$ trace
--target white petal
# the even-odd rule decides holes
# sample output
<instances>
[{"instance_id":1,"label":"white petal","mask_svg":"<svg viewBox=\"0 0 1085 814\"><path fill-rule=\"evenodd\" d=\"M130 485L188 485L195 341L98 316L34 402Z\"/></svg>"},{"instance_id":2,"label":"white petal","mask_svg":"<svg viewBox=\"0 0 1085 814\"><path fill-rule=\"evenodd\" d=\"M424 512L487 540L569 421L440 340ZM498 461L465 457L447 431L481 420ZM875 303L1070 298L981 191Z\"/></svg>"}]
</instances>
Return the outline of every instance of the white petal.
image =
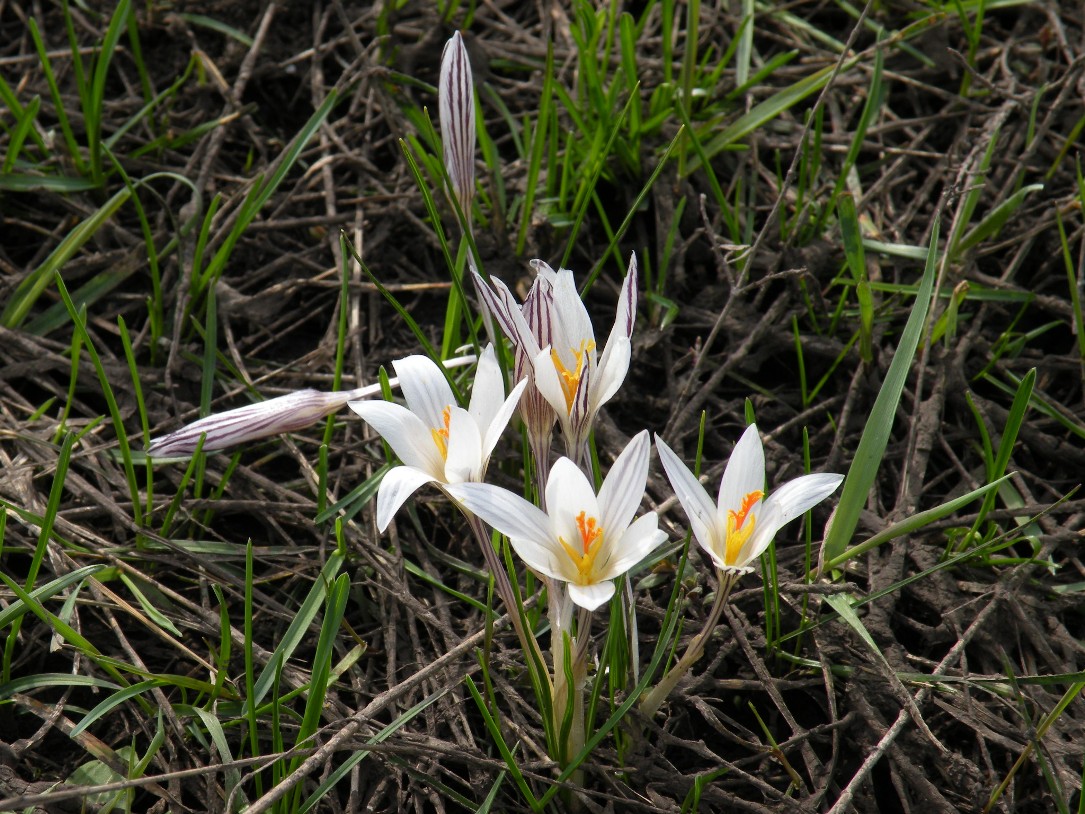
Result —
<instances>
[{"instance_id":1,"label":"white petal","mask_svg":"<svg viewBox=\"0 0 1085 814\"><path fill-rule=\"evenodd\" d=\"M569 579L561 570L561 559L569 559L552 535L550 520L547 515L529 502L507 490L489 484L473 483L462 483L445 487L447 492L467 509L508 538L515 551L528 566L552 578L563 580Z\"/></svg>"},{"instance_id":2,"label":"white petal","mask_svg":"<svg viewBox=\"0 0 1085 814\"><path fill-rule=\"evenodd\" d=\"M484 468L500 437L516 409L527 387L528 382L526 378L515 386L488 424L480 424L480 429L483 434L482 447L483 468Z\"/></svg>"},{"instance_id":3,"label":"white petal","mask_svg":"<svg viewBox=\"0 0 1085 814\"><path fill-rule=\"evenodd\" d=\"M535 385L539 392L553 408L558 417L562 419L564 427L568 420L569 410L556 368L551 357L551 347L547 346L539 352L533 361L534 367L534 379Z\"/></svg>"},{"instance_id":4,"label":"white petal","mask_svg":"<svg viewBox=\"0 0 1085 814\"><path fill-rule=\"evenodd\" d=\"M725 522L729 510L739 512L745 496L752 492L765 490L765 463L762 443L755 424L751 424L744 432L735 446L728 461L720 486L717 509L721 524Z\"/></svg>"},{"instance_id":5,"label":"white petal","mask_svg":"<svg viewBox=\"0 0 1085 814\"><path fill-rule=\"evenodd\" d=\"M569 596L575 604L592 612L611 599L615 592L614 582L604 581L588 585L580 585L569 582L568 589Z\"/></svg>"},{"instance_id":6,"label":"white petal","mask_svg":"<svg viewBox=\"0 0 1085 814\"><path fill-rule=\"evenodd\" d=\"M504 382L496 358L492 344L489 344L479 356L470 400L469 411L482 431L490 425L504 402Z\"/></svg>"},{"instance_id":7,"label":"white petal","mask_svg":"<svg viewBox=\"0 0 1085 814\"><path fill-rule=\"evenodd\" d=\"M756 529L740 552L736 565L742 566L758 557L768 546L780 528L832 494L843 480L842 474L818 473L798 477L778 488L765 500L756 516Z\"/></svg>"},{"instance_id":8,"label":"white petal","mask_svg":"<svg viewBox=\"0 0 1085 814\"><path fill-rule=\"evenodd\" d=\"M545 491L546 503L554 536L559 537L575 549L581 548L582 539L577 523L577 518L582 512L586 520L594 517L601 525L601 515L598 502L592 485L578 467L568 457L562 457L555 463L550 472ZM563 557L569 558L559 546ZM607 528L603 527L604 535Z\"/></svg>"},{"instance_id":9,"label":"white petal","mask_svg":"<svg viewBox=\"0 0 1085 814\"><path fill-rule=\"evenodd\" d=\"M565 269L559 269L554 278L554 307L556 314L556 319L554 343L563 359L567 353L579 349L583 342L594 343L594 331L585 306L575 286L572 271ZM533 261L536 265L542 261Z\"/></svg>"},{"instance_id":10,"label":"white petal","mask_svg":"<svg viewBox=\"0 0 1085 814\"><path fill-rule=\"evenodd\" d=\"M621 336L616 337L612 334L603 353L593 377L590 400L590 409L593 414L616 394L627 375L631 358L631 344L628 338Z\"/></svg>"},{"instance_id":11,"label":"white petal","mask_svg":"<svg viewBox=\"0 0 1085 814\"><path fill-rule=\"evenodd\" d=\"M723 555L713 553L713 547L716 536L723 532L714 504L706 491L693 474L660 437L656 436L656 448L672 487L688 518L692 532L702 547L712 555L715 561Z\"/></svg>"},{"instance_id":12,"label":"white petal","mask_svg":"<svg viewBox=\"0 0 1085 814\"><path fill-rule=\"evenodd\" d=\"M442 428L444 424L443 412L446 407L457 403L450 387L440 367L427 357L422 355L413 355L408 357L394 361L393 366L400 381L400 385L409 409L416 414L431 428Z\"/></svg>"},{"instance_id":13,"label":"white petal","mask_svg":"<svg viewBox=\"0 0 1085 814\"><path fill-rule=\"evenodd\" d=\"M444 469L446 483L455 483L481 479L483 463L481 434L474 418L465 410L459 407L451 407L448 431L447 452Z\"/></svg>"},{"instance_id":14,"label":"white petal","mask_svg":"<svg viewBox=\"0 0 1085 814\"><path fill-rule=\"evenodd\" d=\"M629 526L611 548L606 552L607 560L597 564L597 574L599 579L614 579L639 563L667 539L666 533L658 528L658 518L655 512L648 512L639 518Z\"/></svg>"},{"instance_id":15,"label":"white petal","mask_svg":"<svg viewBox=\"0 0 1085 814\"><path fill-rule=\"evenodd\" d=\"M436 481L434 477L421 470L408 466L398 466L387 472L379 485L377 499L377 524L380 531L384 533L395 514L407 499L424 484Z\"/></svg>"},{"instance_id":16,"label":"white petal","mask_svg":"<svg viewBox=\"0 0 1085 814\"><path fill-rule=\"evenodd\" d=\"M430 430L419 417L401 405L383 401L360 401L349 403L349 407L366 421L391 447L404 464L422 470L443 481L444 462L433 440Z\"/></svg>"},{"instance_id":17,"label":"white petal","mask_svg":"<svg viewBox=\"0 0 1085 814\"><path fill-rule=\"evenodd\" d=\"M632 438L613 463L600 489L598 496L604 533L615 540L629 525L644 496L649 462L650 443L648 431L644 430Z\"/></svg>"}]
</instances>

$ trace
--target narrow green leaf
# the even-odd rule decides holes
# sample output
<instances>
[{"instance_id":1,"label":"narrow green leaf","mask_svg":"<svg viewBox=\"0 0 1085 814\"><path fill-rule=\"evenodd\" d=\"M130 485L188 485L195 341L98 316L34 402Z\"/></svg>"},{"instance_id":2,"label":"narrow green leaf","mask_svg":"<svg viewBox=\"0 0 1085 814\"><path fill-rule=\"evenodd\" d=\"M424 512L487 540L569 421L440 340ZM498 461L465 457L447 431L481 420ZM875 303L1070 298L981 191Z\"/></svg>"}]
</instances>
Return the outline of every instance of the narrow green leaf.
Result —
<instances>
[{"instance_id":1,"label":"narrow green leaf","mask_svg":"<svg viewBox=\"0 0 1085 814\"><path fill-rule=\"evenodd\" d=\"M926 264L913 307L901 336L900 341L867 421L852 463L846 476L838 505L821 553L822 562L832 562L842 554L853 535L875 479L891 433L895 415L906 380L923 332L935 282L938 254L939 223L935 220Z\"/></svg>"},{"instance_id":2,"label":"narrow green leaf","mask_svg":"<svg viewBox=\"0 0 1085 814\"><path fill-rule=\"evenodd\" d=\"M314 582L309 593L298 609L247 699L245 703L246 714L263 699L275 680L278 664L285 664L290 658L295 650L309 634L309 627L323 604L326 596L327 586L332 584L345 561L345 557L337 551L329 556L328 560Z\"/></svg>"},{"instance_id":3,"label":"narrow green leaf","mask_svg":"<svg viewBox=\"0 0 1085 814\"><path fill-rule=\"evenodd\" d=\"M19 283L0 315L0 325L9 328L16 328L20 326L35 303L50 281L71 258L127 200L132 192L126 188L118 191L94 213L74 228L41 265Z\"/></svg>"}]
</instances>

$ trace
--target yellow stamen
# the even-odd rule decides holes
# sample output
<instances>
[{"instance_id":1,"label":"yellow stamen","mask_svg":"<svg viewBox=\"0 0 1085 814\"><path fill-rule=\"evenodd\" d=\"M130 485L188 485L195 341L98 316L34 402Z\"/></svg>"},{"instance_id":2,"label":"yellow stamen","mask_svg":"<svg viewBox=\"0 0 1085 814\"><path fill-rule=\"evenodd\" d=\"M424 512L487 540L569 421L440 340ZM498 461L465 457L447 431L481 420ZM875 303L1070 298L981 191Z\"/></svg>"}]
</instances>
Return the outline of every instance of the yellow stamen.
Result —
<instances>
[{"instance_id":1,"label":"yellow stamen","mask_svg":"<svg viewBox=\"0 0 1085 814\"><path fill-rule=\"evenodd\" d=\"M594 570L594 561L602 547L600 544L603 538L603 529L599 527L597 519L593 517L587 517L585 511L581 511L576 518L577 527L581 540L581 552L577 551L563 539L559 537L559 542L565 551L574 562L577 568L579 577L578 584L590 584Z\"/></svg>"},{"instance_id":2,"label":"yellow stamen","mask_svg":"<svg viewBox=\"0 0 1085 814\"><path fill-rule=\"evenodd\" d=\"M739 511L728 510L724 558L726 565L735 565L742 548L752 535L756 525L756 515L752 513L752 508L764 497L764 491L756 490L744 496Z\"/></svg>"},{"instance_id":3,"label":"yellow stamen","mask_svg":"<svg viewBox=\"0 0 1085 814\"><path fill-rule=\"evenodd\" d=\"M446 406L443 411L443 428L431 429L431 435L441 455L442 459L447 459L448 450L449 428L451 412L451 406Z\"/></svg>"},{"instance_id":4,"label":"yellow stamen","mask_svg":"<svg viewBox=\"0 0 1085 814\"><path fill-rule=\"evenodd\" d=\"M583 372L588 353L593 352L596 346L595 341L583 340L579 349L572 349L575 360L575 369L571 371L566 367L555 349L551 349L552 360L559 375L559 379L565 398L567 410L571 411Z\"/></svg>"}]
</instances>

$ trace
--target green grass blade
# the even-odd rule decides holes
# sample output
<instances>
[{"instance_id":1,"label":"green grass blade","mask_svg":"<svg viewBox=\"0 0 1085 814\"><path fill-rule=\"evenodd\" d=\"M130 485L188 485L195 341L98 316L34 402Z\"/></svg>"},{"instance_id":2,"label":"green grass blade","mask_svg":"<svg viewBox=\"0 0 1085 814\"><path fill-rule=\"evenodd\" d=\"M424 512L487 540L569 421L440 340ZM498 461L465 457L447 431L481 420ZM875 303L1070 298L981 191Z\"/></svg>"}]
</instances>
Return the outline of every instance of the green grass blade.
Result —
<instances>
[{"instance_id":1,"label":"green grass blade","mask_svg":"<svg viewBox=\"0 0 1085 814\"><path fill-rule=\"evenodd\" d=\"M55 579L29 592L29 596L36 602L40 604L70 587L107 568L106 564L96 564L83 567ZM31 611L30 607L20 601L15 601L0 611L0 631L19 618Z\"/></svg>"},{"instance_id":2,"label":"green grass blade","mask_svg":"<svg viewBox=\"0 0 1085 814\"><path fill-rule=\"evenodd\" d=\"M506 743L498 723L494 718L485 701L470 676L465 676L464 680L479 712L482 716L492 739L518 788L532 810L537 812L543 810L543 804L535 796L527 782L512 751Z\"/></svg>"},{"instance_id":3,"label":"green grass blade","mask_svg":"<svg viewBox=\"0 0 1085 814\"><path fill-rule=\"evenodd\" d=\"M84 124L86 131L88 146L88 156L91 167L91 178L96 181L103 181L103 154L101 136L108 72L118 41L127 28L131 0L121 0L116 5L101 45L95 56L90 86L84 98Z\"/></svg>"},{"instance_id":4,"label":"green grass blade","mask_svg":"<svg viewBox=\"0 0 1085 814\"><path fill-rule=\"evenodd\" d=\"M869 365L873 360L873 332L874 308L860 231L860 227L853 197L849 195L842 195L838 200L838 213L847 265L856 283L856 292L859 305L860 327L860 354L864 363Z\"/></svg>"},{"instance_id":5,"label":"green grass blade","mask_svg":"<svg viewBox=\"0 0 1085 814\"><path fill-rule=\"evenodd\" d=\"M523 200L515 252L519 256L523 255L533 212L543 155L547 142L547 135L550 131L553 105L553 98L555 90L553 44L549 42L543 76L543 83L537 116L531 137L527 176L527 183ZM526 135L528 129L525 125L524 131Z\"/></svg>"},{"instance_id":6,"label":"green grass blade","mask_svg":"<svg viewBox=\"0 0 1085 814\"><path fill-rule=\"evenodd\" d=\"M39 267L33 271L17 286L0 315L0 325L7 328L16 328L20 326L35 303L55 275L59 278L59 271L72 257L130 197L131 191L126 188L117 192L93 214L74 228Z\"/></svg>"},{"instance_id":7,"label":"green grass blade","mask_svg":"<svg viewBox=\"0 0 1085 814\"><path fill-rule=\"evenodd\" d=\"M884 529L863 542L844 551L834 559L825 561L821 568L824 573L836 569L853 559L882 544L896 538L918 532L926 526L943 518L957 511L973 501L997 490L1011 475L1004 475L998 479L984 485L966 494L948 501L938 506L913 515ZM808 577L812 578L817 574L811 573Z\"/></svg>"},{"instance_id":8,"label":"green grass blade","mask_svg":"<svg viewBox=\"0 0 1085 814\"><path fill-rule=\"evenodd\" d=\"M216 252L203 275L205 285L212 283L222 272L238 240L294 167L304 150L339 100L339 93L331 91L322 103L292 140L277 162L270 176L258 180L245 200L231 229L222 245Z\"/></svg>"},{"instance_id":9,"label":"green grass blade","mask_svg":"<svg viewBox=\"0 0 1085 814\"><path fill-rule=\"evenodd\" d=\"M11 133L8 144L8 149L3 162L0 166L0 175L9 175L21 151L26 139L30 133L34 132L34 124L40 108L41 101L40 96L34 96L18 117L15 127Z\"/></svg>"},{"instance_id":10,"label":"green grass blade","mask_svg":"<svg viewBox=\"0 0 1085 814\"><path fill-rule=\"evenodd\" d=\"M76 140L56 78L43 40L35 18L31 17L28 22L28 29L34 42L38 57L38 62L48 86L54 107L54 111L68 150L68 154L78 173L84 176L88 175L86 163ZM73 70L80 71L81 58L76 48L73 54Z\"/></svg>"},{"instance_id":11,"label":"green grass blade","mask_svg":"<svg viewBox=\"0 0 1085 814\"><path fill-rule=\"evenodd\" d=\"M86 348L97 374L102 392L106 400L120 449L131 497L133 518L137 526L142 524L142 507L129 442L121 413L104 367L87 331L83 317L76 309L58 272L56 276L56 284L77 332Z\"/></svg>"},{"instance_id":12,"label":"green grass blade","mask_svg":"<svg viewBox=\"0 0 1085 814\"><path fill-rule=\"evenodd\" d=\"M327 692L335 654L334 646L338 636L350 590L350 579L348 574L340 574L330 589L326 598L324 616L313 659L307 698L303 717L295 739L295 748L305 748L309 739L316 733L327 698ZM300 807L304 786L299 784L294 789L292 810L296 811ZM288 773L294 772L305 758L298 754L290 763Z\"/></svg>"},{"instance_id":13,"label":"green grass blade","mask_svg":"<svg viewBox=\"0 0 1085 814\"><path fill-rule=\"evenodd\" d=\"M296 612L267 665L256 682L251 693L244 703L246 712L259 703L271 688L278 670L277 665L286 663L296 649L309 634L310 625L324 603L328 585L332 585L338 572L344 563L345 557L341 552L337 551L329 556L328 560L315 580L308 595Z\"/></svg>"},{"instance_id":14,"label":"green grass blade","mask_svg":"<svg viewBox=\"0 0 1085 814\"><path fill-rule=\"evenodd\" d=\"M872 487L885 451L903 389L924 329L934 287L938 256L939 223L935 220L927 260L915 301L883 383L879 391L844 482L839 503L826 537L821 556L822 562L831 562L843 553L854 533Z\"/></svg>"},{"instance_id":15,"label":"green grass blade","mask_svg":"<svg viewBox=\"0 0 1085 814\"><path fill-rule=\"evenodd\" d=\"M355 752L333 771L313 792L297 810L297 814L303 814L312 810L329 791L360 762L371 754L368 749ZM448 693L449 688L443 688L436 691L402 713L367 741L368 745L380 744L407 724L423 711Z\"/></svg>"},{"instance_id":16,"label":"green grass blade","mask_svg":"<svg viewBox=\"0 0 1085 814\"><path fill-rule=\"evenodd\" d=\"M133 698L156 687L165 686L166 682L156 679L149 679L118 690L91 709L69 733L69 737L75 738L95 723L109 712Z\"/></svg>"},{"instance_id":17,"label":"green grass blade","mask_svg":"<svg viewBox=\"0 0 1085 814\"><path fill-rule=\"evenodd\" d=\"M957 246L958 252L964 252L986 239L997 235L1005 224L1015 213L1028 195L1043 189L1045 185L1037 183L1024 186L993 209L960 240Z\"/></svg>"}]
</instances>

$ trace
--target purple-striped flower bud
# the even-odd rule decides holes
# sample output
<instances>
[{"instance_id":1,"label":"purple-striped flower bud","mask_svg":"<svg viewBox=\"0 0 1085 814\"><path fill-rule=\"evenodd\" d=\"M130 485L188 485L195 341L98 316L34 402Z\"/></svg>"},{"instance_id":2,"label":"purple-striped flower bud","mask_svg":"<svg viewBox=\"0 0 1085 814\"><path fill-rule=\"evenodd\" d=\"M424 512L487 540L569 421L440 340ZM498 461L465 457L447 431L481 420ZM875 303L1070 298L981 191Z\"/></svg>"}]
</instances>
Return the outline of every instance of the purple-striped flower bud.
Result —
<instances>
[{"instance_id":1,"label":"purple-striped flower bud","mask_svg":"<svg viewBox=\"0 0 1085 814\"><path fill-rule=\"evenodd\" d=\"M439 115L444 161L453 189L469 226L471 219L471 207L474 191L474 163L476 136L472 72L466 48L459 32L455 32L443 49L439 83Z\"/></svg>"},{"instance_id":2,"label":"purple-striped flower bud","mask_svg":"<svg viewBox=\"0 0 1085 814\"><path fill-rule=\"evenodd\" d=\"M312 389L307 389L205 417L151 442L146 454L153 457L190 456L195 452L201 435L206 434L203 451L219 450L242 443L282 433L298 431L341 409L348 401L358 396L354 391L323 392Z\"/></svg>"},{"instance_id":3,"label":"purple-striped flower bud","mask_svg":"<svg viewBox=\"0 0 1085 814\"><path fill-rule=\"evenodd\" d=\"M202 449L206 452L220 450L246 442L303 429L336 412L349 402L362 400L382 393L380 384L372 384L351 390L327 392L306 389L205 417L183 427L163 437L151 441L147 453L150 457L191 456L195 452L201 435L207 434ZM460 367L477 361L475 355L470 354L445 360L442 364L447 368ZM394 377L388 380L389 387L398 387L399 379Z\"/></svg>"}]
</instances>

